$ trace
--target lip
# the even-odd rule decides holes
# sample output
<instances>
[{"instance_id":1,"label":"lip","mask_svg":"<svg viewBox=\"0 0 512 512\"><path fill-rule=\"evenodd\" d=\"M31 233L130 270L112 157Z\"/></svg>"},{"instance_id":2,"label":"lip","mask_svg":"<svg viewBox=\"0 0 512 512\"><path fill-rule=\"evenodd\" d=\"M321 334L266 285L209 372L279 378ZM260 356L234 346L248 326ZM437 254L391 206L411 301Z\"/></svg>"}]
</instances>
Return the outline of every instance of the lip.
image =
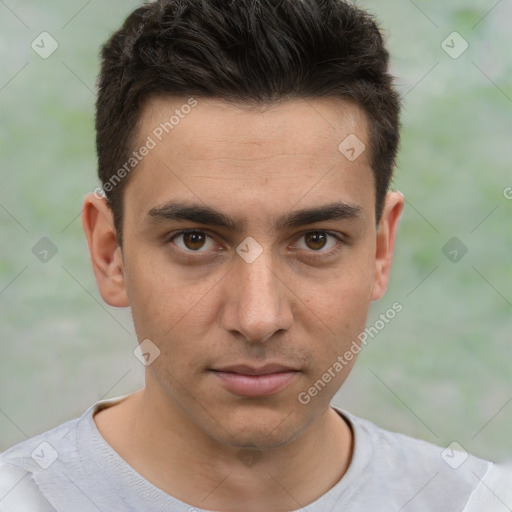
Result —
<instances>
[{"instance_id":1,"label":"lip","mask_svg":"<svg viewBox=\"0 0 512 512\"><path fill-rule=\"evenodd\" d=\"M259 397L273 395L285 389L300 373L298 370L283 366L274 364L256 368L245 365L240 365L211 370L213 374L219 379L221 384L229 391L240 396L249 397Z\"/></svg>"},{"instance_id":2,"label":"lip","mask_svg":"<svg viewBox=\"0 0 512 512\"><path fill-rule=\"evenodd\" d=\"M260 367L255 367L248 365L244 364L227 366L219 368L213 368L214 371L234 373L253 376L264 375L281 372L296 371L296 369L288 366L275 363L270 363Z\"/></svg>"}]
</instances>

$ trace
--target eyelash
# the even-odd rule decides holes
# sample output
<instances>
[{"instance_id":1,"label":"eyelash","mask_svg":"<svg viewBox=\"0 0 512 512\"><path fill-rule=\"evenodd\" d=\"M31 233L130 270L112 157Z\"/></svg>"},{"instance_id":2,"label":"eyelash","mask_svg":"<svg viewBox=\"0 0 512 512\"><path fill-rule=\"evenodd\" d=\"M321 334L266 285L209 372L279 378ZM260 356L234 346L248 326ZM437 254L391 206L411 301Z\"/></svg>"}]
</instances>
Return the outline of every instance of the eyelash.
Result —
<instances>
[{"instance_id":1,"label":"eyelash","mask_svg":"<svg viewBox=\"0 0 512 512\"><path fill-rule=\"evenodd\" d=\"M347 245L346 239L341 235L330 231L317 229L304 232L296 239L299 240L308 234L321 233L333 237L338 243L330 249L325 251L320 250L316 251L313 250L305 251L309 253L308 257L318 258L320 256L331 256L335 254L340 250L342 245ZM212 239L216 239L206 231L195 229L185 229L172 234L167 238L167 243L172 242L180 236L191 233L203 234ZM203 252L198 251L188 250L186 251L178 247L178 251L187 255L192 255L197 254L198 256L208 254L207 250ZM299 249L299 251L304 251L304 249Z\"/></svg>"}]
</instances>

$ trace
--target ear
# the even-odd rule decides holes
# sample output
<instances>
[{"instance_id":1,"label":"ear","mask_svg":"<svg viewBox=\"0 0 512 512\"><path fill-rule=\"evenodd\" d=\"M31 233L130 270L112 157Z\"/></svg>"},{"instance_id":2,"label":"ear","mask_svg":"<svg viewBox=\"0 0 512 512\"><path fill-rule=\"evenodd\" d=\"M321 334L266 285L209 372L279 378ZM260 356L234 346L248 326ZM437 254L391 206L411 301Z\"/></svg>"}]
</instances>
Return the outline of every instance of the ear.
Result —
<instances>
[{"instance_id":1,"label":"ear","mask_svg":"<svg viewBox=\"0 0 512 512\"><path fill-rule=\"evenodd\" d=\"M396 234L399 222L404 205L404 196L399 192L389 192L386 197L384 208L377 230L376 241L375 276L371 299L372 301L380 299L384 294L388 285L394 249Z\"/></svg>"},{"instance_id":2,"label":"ear","mask_svg":"<svg viewBox=\"0 0 512 512\"><path fill-rule=\"evenodd\" d=\"M128 307L129 303L125 286L124 269L121 249L118 244L112 212L105 198L90 193L85 197L82 212L82 224L87 240L91 260L99 291L104 301L108 304L115 307Z\"/></svg>"}]
</instances>

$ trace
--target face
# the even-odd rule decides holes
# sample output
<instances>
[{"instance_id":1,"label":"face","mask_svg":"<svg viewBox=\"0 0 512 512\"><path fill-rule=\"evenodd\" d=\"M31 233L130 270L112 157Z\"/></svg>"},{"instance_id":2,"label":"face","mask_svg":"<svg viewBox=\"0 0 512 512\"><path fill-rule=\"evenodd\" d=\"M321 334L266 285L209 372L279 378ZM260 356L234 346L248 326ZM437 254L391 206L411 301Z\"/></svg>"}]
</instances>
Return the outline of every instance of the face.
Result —
<instances>
[{"instance_id":1,"label":"face","mask_svg":"<svg viewBox=\"0 0 512 512\"><path fill-rule=\"evenodd\" d=\"M147 143L149 137L156 143L137 166L124 191L123 257L111 237L108 251L119 273L106 269L98 279L103 298L112 305L130 305L139 341L150 339L161 353L147 369L146 390L164 407L174 409L195 427L217 441L233 447L254 446L264 449L281 446L295 439L328 409L332 398L347 376L356 358L339 367L335 365L364 329L370 303L382 295L387 284L396 227L402 206L402 195L390 193L380 225L376 226L374 181L367 149L354 161L352 152L341 152L339 143L354 135L368 147L367 119L357 105L334 99L298 100L258 110L248 110L211 99L197 99L197 105L167 133L157 129L188 101L186 99L153 99L144 109L138 133L137 149ZM96 229L112 230L113 224L101 201L93 199L89 211L96 209ZM305 393L321 378L323 383L309 400L304 400ZM88 226L89 247L94 245L94 227ZM249 373L268 374L260 377L241 375ZM330 379L322 378L330 368Z\"/></svg>"}]
</instances>

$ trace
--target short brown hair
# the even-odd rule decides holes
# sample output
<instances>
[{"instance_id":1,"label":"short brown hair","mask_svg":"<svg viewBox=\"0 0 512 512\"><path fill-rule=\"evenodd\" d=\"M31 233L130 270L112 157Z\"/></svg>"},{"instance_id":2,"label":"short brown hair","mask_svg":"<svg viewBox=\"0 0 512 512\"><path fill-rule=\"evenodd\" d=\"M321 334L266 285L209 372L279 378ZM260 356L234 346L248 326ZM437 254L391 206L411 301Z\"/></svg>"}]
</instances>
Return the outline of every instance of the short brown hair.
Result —
<instances>
[{"instance_id":1,"label":"short brown hair","mask_svg":"<svg viewBox=\"0 0 512 512\"><path fill-rule=\"evenodd\" d=\"M399 122L400 100L388 70L389 54L385 48L379 28L371 15L344 0L160 0L143 5L129 15L120 29L113 34L103 47L96 112L96 139L98 159L98 173L113 215L119 243L122 244L123 190L129 175L112 186L104 187L130 157L143 107L150 97L170 95L218 98L234 103L254 106L283 101L287 99L331 97L354 100L365 112L369 120L370 162L374 173L376 197L376 218L380 217L394 167L399 141Z\"/></svg>"}]
</instances>

